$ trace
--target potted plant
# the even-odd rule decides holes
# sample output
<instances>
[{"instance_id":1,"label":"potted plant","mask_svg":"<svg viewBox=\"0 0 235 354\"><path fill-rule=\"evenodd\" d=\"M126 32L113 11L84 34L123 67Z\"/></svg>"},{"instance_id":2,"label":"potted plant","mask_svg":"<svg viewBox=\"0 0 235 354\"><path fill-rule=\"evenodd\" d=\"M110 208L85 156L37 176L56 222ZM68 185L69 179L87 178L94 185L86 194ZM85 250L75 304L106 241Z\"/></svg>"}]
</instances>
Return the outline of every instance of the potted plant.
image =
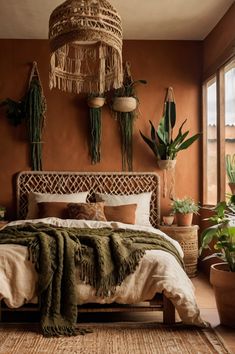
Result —
<instances>
[{"instance_id":1,"label":"potted plant","mask_svg":"<svg viewBox=\"0 0 235 354\"><path fill-rule=\"evenodd\" d=\"M177 135L173 138L173 131L175 126L176 120L176 107L173 95L173 89L170 87L168 87L166 99L164 106L164 113L156 131L152 121L149 121L151 126L151 131L150 138L147 137L140 131L141 136L145 142L150 148L154 154L157 158L159 169L170 169L174 167L176 162L176 157L179 151L186 149L196 140L199 138L200 134L196 134L185 140L189 133L189 130L183 133L182 129L187 120L184 121L180 127Z\"/></svg>"},{"instance_id":2,"label":"potted plant","mask_svg":"<svg viewBox=\"0 0 235 354\"><path fill-rule=\"evenodd\" d=\"M185 197L181 199L177 198L173 200L171 204L174 215L175 213L176 221L178 226L191 226L192 224L193 214L198 214L199 207L198 205L192 198L188 197Z\"/></svg>"},{"instance_id":3,"label":"potted plant","mask_svg":"<svg viewBox=\"0 0 235 354\"><path fill-rule=\"evenodd\" d=\"M137 115L138 111L138 99L136 93L136 87L139 83L146 84L146 80L133 80L130 71L130 65L127 61L125 64L124 73L123 85L118 89L114 90L114 96L112 100L111 108L114 113L115 117L118 121L121 133L122 166L123 170L133 171L132 170L133 141L132 141L134 121Z\"/></svg>"},{"instance_id":4,"label":"potted plant","mask_svg":"<svg viewBox=\"0 0 235 354\"><path fill-rule=\"evenodd\" d=\"M235 194L235 154L232 155L228 154L226 156L226 171L229 182L230 183L228 183L231 190L232 194Z\"/></svg>"},{"instance_id":5,"label":"potted plant","mask_svg":"<svg viewBox=\"0 0 235 354\"><path fill-rule=\"evenodd\" d=\"M94 164L100 162L101 156L101 145L102 123L102 108L105 103L105 99L104 94L97 95L95 94L90 94L87 99L87 103L89 108L89 125L90 135L89 148L91 160L91 163Z\"/></svg>"},{"instance_id":6,"label":"potted plant","mask_svg":"<svg viewBox=\"0 0 235 354\"><path fill-rule=\"evenodd\" d=\"M204 230L201 235L201 243L200 254L204 248L209 248L215 250L216 252L204 258L204 260L213 257L217 257L223 260L223 263L217 263L212 265L210 269L210 281L213 286L215 294L216 302L221 324L233 327L235 327L235 301L234 303L235 295L235 196L230 196L228 203L227 201L219 202L213 210L214 215L207 219L214 225L212 225Z\"/></svg>"}]
</instances>

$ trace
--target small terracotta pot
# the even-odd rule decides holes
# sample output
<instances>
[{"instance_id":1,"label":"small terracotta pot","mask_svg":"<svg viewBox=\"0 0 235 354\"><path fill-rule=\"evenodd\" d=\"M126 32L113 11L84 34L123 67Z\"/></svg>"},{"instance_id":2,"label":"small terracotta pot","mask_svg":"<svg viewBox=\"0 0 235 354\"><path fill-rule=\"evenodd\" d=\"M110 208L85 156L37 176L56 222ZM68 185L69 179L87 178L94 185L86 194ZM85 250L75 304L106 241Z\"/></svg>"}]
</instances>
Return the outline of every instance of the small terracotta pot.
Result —
<instances>
[{"instance_id":1,"label":"small terracotta pot","mask_svg":"<svg viewBox=\"0 0 235 354\"><path fill-rule=\"evenodd\" d=\"M92 97L88 98L87 102L89 107L94 108L99 108L103 106L105 102L105 98L103 97Z\"/></svg>"},{"instance_id":2,"label":"small terracotta pot","mask_svg":"<svg viewBox=\"0 0 235 354\"><path fill-rule=\"evenodd\" d=\"M176 160L159 160L161 159L157 160L158 166L161 170L169 170L174 168L176 164Z\"/></svg>"},{"instance_id":3,"label":"small terracotta pot","mask_svg":"<svg viewBox=\"0 0 235 354\"><path fill-rule=\"evenodd\" d=\"M230 272L227 263L217 263L212 265L210 271L210 281L213 286L214 291L215 295L216 303L220 319L220 324L235 328L235 272Z\"/></svg>"},{"instance_id":4,"label":"small terracotta pot","mask_svg":"<svg viewBox=\"0 0 235 354\"><path fill-rule=\"evenodd\" d=\"M114 111L121 112L130 112L134 111L137 107L137 102L136 98L132 97L115 97L113 101L113 105L112 106Z\"/></svg>"},{"instance_id":5,"label":"small terracotta pot","mask_svg":"<svg viewBox=\"0 0 235 354\"><path fill-rule=\"evenodd\" d=\"M177 213L175 214L176 218L176 221L178 226L190 226L192 225L193 213L189 213L185 214L181 213Z\"/></svg>"},{"instance_id":6,"label":"small terracotta pot","mask_svg":"<svg viewBox=\"0 0 235 354\"><path fill-rule=\"evenodd\" d=\"M164 224L165 225L169 226L173 224L174 220L174 216L173 215L169 215L167 216L163 216L163 220Z\"/></svg>"},{"instance_id":7,"label":"small terracotta pot","mask_svg":"<svg viewBox=\"0 0 235 354\"><path fill-rule=\"evenodd\" d=\"M235 183L228 183L231 190L231 192L234 196L235 194Z\"/></svg>"}]
</instances>

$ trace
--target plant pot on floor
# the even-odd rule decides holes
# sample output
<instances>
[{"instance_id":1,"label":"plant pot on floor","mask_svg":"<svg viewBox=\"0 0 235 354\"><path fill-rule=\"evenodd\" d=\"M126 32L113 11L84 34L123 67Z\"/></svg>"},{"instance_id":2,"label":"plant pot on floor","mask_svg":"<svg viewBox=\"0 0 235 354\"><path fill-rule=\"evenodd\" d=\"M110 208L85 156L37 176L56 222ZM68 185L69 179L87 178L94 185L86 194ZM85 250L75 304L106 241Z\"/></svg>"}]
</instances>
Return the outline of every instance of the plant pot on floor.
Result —
<instances>
[{"instance_id":1,"label":"plant pot on floor","mask_svg":"<svg viewBox=\"0 0 235 354\"><path fill-rule=\"evenodd\" d=\"M227 263L217 263L211 266L210 275L210 281L213 286L215 295L216 302L221 324L224 325L235 328L235 300L234 302L235 296L235 272L230 272Z\"/></svg>"},{"instance_id":2,"label":"plant pot on floor","mask_svg":"<svg viewBox=\"0 0 235 354\"><path fill-rule=\"evenodd\" d=\"M193 217L193 213L185 213L187 214L179 213L175 213L176 221L177 225L180 226L191 226L192 224Z\"/></svg>"}]
</instances>

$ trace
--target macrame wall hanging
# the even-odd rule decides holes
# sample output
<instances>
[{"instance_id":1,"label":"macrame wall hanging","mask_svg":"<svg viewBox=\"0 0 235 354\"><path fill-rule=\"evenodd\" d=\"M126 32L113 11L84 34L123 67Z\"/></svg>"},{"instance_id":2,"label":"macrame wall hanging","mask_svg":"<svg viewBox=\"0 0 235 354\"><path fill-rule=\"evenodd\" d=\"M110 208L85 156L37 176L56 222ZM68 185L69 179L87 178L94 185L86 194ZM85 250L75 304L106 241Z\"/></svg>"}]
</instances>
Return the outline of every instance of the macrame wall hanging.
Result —
<instances>
[{"instance_id":1,"label":"macrame wall hanging","mask_svg":"<svg viewBox=\"0 0 235 354\"><path fill-rule=\"evenodd\" d=\"M139 80L133 81L131 74L130 67L130 63L126 62L124 66L124 72L123 83L122 87L114 91L114 96L112 105L112 109L114 112L119 124L121 139L122 166L123 171L133 171L133 132L134 122L139 113L138 108L138 100L136 96L136 92L135 88L136 84L141 83L145 84L148 83L144 80Z\"/></svg>"},{"instance_id":2,"label":"macrame wall hanging","mask_svg":"<svg viewBox=\"0 0 235 354\"><path fill-rule=\"evenodd\" d=\"M95 96L90 96L89 98L88 96L89 116L89 128L90 133L89 142L89 150L92 164L96 164L96 163L100 162L101 156L101 145L102 123L102 108L105 102L105 98L100 96L99 97Z\"/></svg>"},{"instance_id":3,"label":"macrame wall hanging","mask_svg":"<svg viewBox=\"0 0 235 354\"><path fill-rule=\"evenodd\" d=\"M46 101L44 96L41 82L36 62L33 62L33 65L30 76L29 83L28 91L26 95L25 102L26 121L30 148L30 155L31 169L37 171L42 170L42 143L41 139L42 131L44 125L46 108Z\"/></svg>"}]
</instances>

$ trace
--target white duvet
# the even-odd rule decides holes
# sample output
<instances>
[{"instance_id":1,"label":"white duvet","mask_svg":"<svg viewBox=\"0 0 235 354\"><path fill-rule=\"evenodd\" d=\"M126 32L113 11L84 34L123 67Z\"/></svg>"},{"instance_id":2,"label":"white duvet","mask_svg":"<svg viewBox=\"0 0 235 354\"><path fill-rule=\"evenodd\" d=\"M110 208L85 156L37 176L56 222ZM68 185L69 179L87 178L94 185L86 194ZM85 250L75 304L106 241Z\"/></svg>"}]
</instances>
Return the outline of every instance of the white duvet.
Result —
<instances>
[{"instance_id":1,"label":"white duvet","mask_svg":"<svg viewBox=\"0 0 235 354\"><path fill-rule=\"evenodd\" d=\"M168 253L160 250L146 251L144 256L141 260L135 272L127 277L120 286L117 287L115 294L109 297L102 298L95 295L95 290L89 285L82 283L79 279L79 270L77 270L77 294L78 304L93 303L109 303L116 302L122 304L132 304L152 299L156 293L163 292L172 302L177 310L180 317L184 323L202 326L207 324L201 319L200 314L195 298L193 284L184 271L180 266L175 257ZM32 263L28 259L27 247L18 245L0 245L0 300L4 299L7 306L14 308L20 307L25 303L37 301L36 286L37 278L37 274ZM102 227L123 228L128 228L134 230L142 230L160 234L169 240L175 245L183 257L183 252L179 244L162 232L151 227L142 227L138 225L132 225L114 222L105 222L78 220L63 220L55 217L51 218L26 220L33 223L42 222L52 224L56 226L73 227L83 227L98 228ZM24 221L14 221L7 225L13 225L25 223L25 219Z\"/></svg>"}]
</instances>

